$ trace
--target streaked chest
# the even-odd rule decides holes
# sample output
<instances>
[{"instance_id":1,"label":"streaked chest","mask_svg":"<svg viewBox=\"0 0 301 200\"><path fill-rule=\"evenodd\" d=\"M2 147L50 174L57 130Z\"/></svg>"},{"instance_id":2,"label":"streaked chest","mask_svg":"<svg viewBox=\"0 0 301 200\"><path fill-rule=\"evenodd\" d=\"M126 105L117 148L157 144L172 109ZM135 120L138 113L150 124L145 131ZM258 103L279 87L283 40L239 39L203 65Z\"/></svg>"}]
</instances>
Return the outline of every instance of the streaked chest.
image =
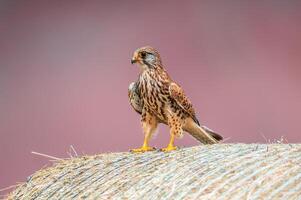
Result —
<instances>
[{"instance_id":1,"label":"streaked chest","mask_svg":"<svg viewBox=\"0 0 301 200\"><path fill-rule=\"evenodd\" d=\"M139 80L139 84L141 96L145 105L147 109L154 113L158 115L164 115L163 109L165 106L168 100L166 88L166 86L162 80L157 74L150 72L145 72L140 75ZM164 116L159 116L160 118Z\"/></svg>"},{"instance_id":2,"label":"streaked chest","mask_svg":"<svg viewBox=\"0 0 301 200\"><path fill-rule=\"evenodd\" d=\"M144 72L140 75L139 79L139 83L141 95L145 101L146 99L147 101L147 103L153 103L153 101L155 98L160 92L160 88L162 84L158 82L155 73L151 72Z\"/></svg>"}]
</instances>

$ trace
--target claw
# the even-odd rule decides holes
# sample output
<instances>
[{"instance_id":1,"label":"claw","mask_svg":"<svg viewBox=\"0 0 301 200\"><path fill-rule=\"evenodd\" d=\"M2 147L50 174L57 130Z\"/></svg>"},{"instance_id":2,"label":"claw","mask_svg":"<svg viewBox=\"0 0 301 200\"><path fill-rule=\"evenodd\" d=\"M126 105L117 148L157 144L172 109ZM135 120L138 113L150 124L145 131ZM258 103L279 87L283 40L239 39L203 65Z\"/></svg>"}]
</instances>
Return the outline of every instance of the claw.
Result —
<instances>
[{"instance_id":1,"label":"claw","mask_svg":"<svg viewBox=\"0 0 301 200\"><path fill-rule=\"evenodd\" d=\"M168 152L173 151L178 149L178 147L177 146L173 146L169 145L165 148L162 148L161 151L166 152Z\"/></svg>"},{"instance_id":2,"label":"claw","mask_svg":"<svg viewBox=\"0 0 301 200\"><path fill-rule=\"evenodd\" d=\"M148 151L152 151L156 150L156 148L148 146L143 146L143 147L135 149L131 149L130 152L139 153L147 152Z\"/></svg>"}]
</instances>

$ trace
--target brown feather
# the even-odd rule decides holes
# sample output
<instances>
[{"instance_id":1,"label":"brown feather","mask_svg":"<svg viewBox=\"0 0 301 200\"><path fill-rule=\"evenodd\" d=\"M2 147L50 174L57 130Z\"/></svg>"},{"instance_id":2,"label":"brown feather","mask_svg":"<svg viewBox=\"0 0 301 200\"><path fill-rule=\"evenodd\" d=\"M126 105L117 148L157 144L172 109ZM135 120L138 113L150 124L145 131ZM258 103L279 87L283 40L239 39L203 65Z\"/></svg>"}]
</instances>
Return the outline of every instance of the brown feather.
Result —
<instances>
[{"instance_id":1,"label":"brown feather","mask_svg":"<svg viewBox=\"0 0 301 200\"><path fill-rule=\"evenodd\" d=\"M196 116L195 111L193 108L192 104L185 94L182 88L175 83L171 83L169 87L169 93L171 97L172 98L173 98L182 109L189 114L192 119L199 125L201 125L200 124Z\"/></svg>"},{"instance_id":2,"label":"brown feather","mask_svg":"<svg viewBox=\"0 0 301 200\"><path fill-rule=\"evenodd\" d=\"M160 123L166 124L170 127L171 139L174 136L181 136L184 129L200 142L207 144L213 144L218 142L222 137L215 133L208 131L208 132L201 127L191 102L185 94L182 88L174 82L172 80L164 68L158 51L150 47L142 47L135 51L131 61L139 64L141 71L137 83L132 83L138 88L136 89L128 90L134 94L129 94L130 101L133 108L139 113L141 113L142 117L143 128L146 135L150 135L155 130L153 124ZM148 116L153 122L151 125L144 116ZM139 97L138 101L136 97Z\"/></svg>"}]
</instances>

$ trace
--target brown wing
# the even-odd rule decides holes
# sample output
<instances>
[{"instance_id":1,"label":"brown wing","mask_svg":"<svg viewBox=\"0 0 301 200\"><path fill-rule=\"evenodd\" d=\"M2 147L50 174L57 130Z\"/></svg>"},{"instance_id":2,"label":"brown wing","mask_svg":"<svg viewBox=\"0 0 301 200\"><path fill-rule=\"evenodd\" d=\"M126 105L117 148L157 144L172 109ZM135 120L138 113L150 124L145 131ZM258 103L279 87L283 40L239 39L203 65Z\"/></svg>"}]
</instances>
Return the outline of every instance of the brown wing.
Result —
<instances>
[{"instance_id":1,"label":"brown wing","mask_svg":"<svg viewBox=\"0 0 301 200\"><path fill-rule=\"evenodd\" d=\"M199 126L200 124L197 118L191 102L190 101L186 96L183 91L182 88L175 83L171 83L169 87L169 91L170 95L183 110L190 115L191 119L192 118Z\"/></svg>"}]
</instances>

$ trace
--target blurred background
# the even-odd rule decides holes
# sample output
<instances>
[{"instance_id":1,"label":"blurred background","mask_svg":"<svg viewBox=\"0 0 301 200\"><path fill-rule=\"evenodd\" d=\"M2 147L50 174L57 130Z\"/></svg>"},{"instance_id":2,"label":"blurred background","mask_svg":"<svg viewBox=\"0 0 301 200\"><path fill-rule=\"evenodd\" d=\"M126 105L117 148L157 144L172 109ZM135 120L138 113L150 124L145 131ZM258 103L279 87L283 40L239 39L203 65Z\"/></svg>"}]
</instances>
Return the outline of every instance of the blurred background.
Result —
<instances>
[{"instance_id":1,"label":"blurred background","mask_svg":"<svg viewBox=\"0 0 301 200\"><path fill-rule=\"evenodd\" d=\"M0 3L0 189L26 180L26 177L46 164L50 164L49 159L31 154L34 151L61 158L69 157L70 145L73 145L79 155L121 151L142 145L143 136L140 125L140 118L128 104L127 91L129 83L136 80L139 72L138 67L129 63L134 50L141 46L150 45L158 49L168 72L183 88L193 103L201 123L217 131L231 142L258 143L275 142L283 137L285 142L295 143L300 142L301 84L301 1L296 0L244 1L71 1L22 1L7 0ZM158 148L163 147L168 143L169 137L168 129L162 125L151 144ZM186 134L183 139L176 142L181 147L199 144Z\"/></svg>"}]
</instances>

